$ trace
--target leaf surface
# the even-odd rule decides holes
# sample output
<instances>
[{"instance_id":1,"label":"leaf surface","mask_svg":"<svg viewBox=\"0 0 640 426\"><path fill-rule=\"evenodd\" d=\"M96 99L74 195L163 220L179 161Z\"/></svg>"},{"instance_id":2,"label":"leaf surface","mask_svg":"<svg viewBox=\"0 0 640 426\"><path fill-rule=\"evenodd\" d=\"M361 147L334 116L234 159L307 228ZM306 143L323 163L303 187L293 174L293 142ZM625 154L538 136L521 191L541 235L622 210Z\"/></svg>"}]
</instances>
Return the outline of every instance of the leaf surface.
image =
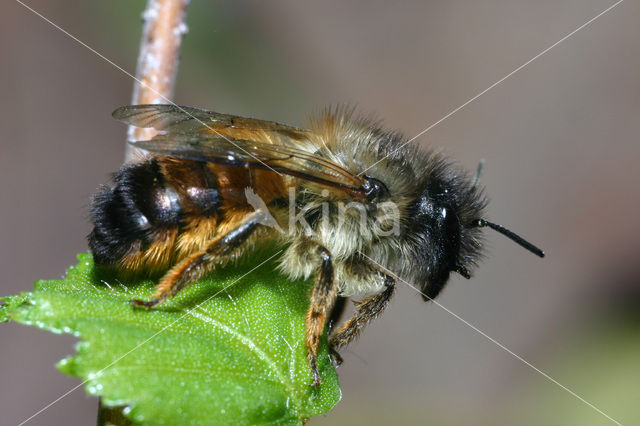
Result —
<instances>
[{"instance_id":1,"label":"leaf surface","mask_svg":"<svg viewBox=\"0 0 640 426\"><path fill-rule=\"evenodd\" d=\"M102 397L103 404L109 406L125 406L124 414L137 423L164 424L296 424L329 410L339 401L341 395L336 373L330 361L325 335L318 358L322 384L316 388L311 387L312 377L307 362L304 340L304 319L308 304L309 282L289 280L275 272L274 252L252 255L238 264L224 267L183 291L174 298L150 311L132 309L130 299L150 299L155 283L150 280L132 282L95 270L90 254L78 255L79 263L69 269L64 280L37 281L32 292L4 298L4 303L0 308L0 321L10 320L59 333L71 333L80 338L75 355L61 361L57 367L65 373L82 378L89 394Z\"/></svg>"}]
</instances>

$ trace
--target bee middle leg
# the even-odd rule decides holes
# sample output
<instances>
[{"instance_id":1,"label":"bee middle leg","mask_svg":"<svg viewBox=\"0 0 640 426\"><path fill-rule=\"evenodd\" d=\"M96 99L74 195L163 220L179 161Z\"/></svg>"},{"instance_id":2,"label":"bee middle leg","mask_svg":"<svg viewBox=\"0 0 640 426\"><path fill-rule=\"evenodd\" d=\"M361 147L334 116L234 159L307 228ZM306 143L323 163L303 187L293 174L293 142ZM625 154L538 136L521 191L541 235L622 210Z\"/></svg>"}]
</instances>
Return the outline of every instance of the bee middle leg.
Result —
<instances>
[{"instance_id":1,"label":"bee middle leg","mask_svg":"<svg viewBox=\"0 0 640 426\"><path fill-rule=\"evenodd\" d=\"M329 330L332 330L335 326L340 320L345 310L348 297L338 296L334 304L332 309L327 323Z\"/></svg>"},{"instance_id":2,"label":"bee middle leg","mask_svg":"<svg viewBox=\"0 0 640 426\"><path fill-rule=\"evenodd\" d=\"M340 320L346 308L348 297L342 296L338 296L336 301L334 305L328 320L328 329L329 335ZM334 365L338 366L342 364L343 360L339 353L330 347L330 354L332 358Z\"/></svg>"},{"instance_id":3,"label":"bee middle leg","mask_svg":"<svg viewBox=\"0 0 640 426\"><path fill-rule=\"evenodd\" d=\"M152 299L148 301L136 300L131 301L134 307L139 306L150 308L172 297L188 285L193 283L210 271L216 266L225 263L237 255L238 251L264 219L264 213L258 210L246 216L240 225L226 234L213 240L206 249L188 256L168 271L161 280Z\"/></svg>"},{"instance_id":4,"label":"bee middle leg","mask_svg":"<svg viewBox=\"0 0 640 426\"><path fill-rule=\"evenodd\" d=\"M331 350L334 354L340 349L356 338L370 321L376 317L385 309L393 295L395 288L395 281L392 277L386 276L384 289L379 293L373 295L359 302L355 302L356 308L354 313L351 318L341 325L329 338L329 342ZM339 362L341 359L339 355L335 358Z\"/></svg>"},{"instance_id":5,"label":"bee middle leg","mask_svg":"<svg viewBox=\"0 0 640 426\"><path fill-rule=\"evenodd\" d=\"M320 341L326 322L328 316L338 296L338 284L335 278L334 270L330 252L321 245L316 244L317 252L321 259L321 266L311 294L311 304L306 315L306 343L309 353L309 364L313 374L314 378L312 385L317 387L321 382L317 366L317 358Z\"/></svg>"}]
</instances>

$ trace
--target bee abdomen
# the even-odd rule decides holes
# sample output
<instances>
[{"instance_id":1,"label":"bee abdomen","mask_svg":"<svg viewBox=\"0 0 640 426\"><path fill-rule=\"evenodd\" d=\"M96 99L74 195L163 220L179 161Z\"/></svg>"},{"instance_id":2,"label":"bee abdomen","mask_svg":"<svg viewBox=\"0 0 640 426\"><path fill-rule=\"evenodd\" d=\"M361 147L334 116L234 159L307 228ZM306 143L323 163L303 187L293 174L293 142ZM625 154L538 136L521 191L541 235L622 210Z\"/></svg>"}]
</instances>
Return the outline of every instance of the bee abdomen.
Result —
<instances>
[{"instance_id":1,"label":"bee abdomen","mask_svg":"<svg viewBox=\"0 0 640 426\"><path fill-rule=\"evenodd\" d=\"M115 187L103 187L92 201L91 219L95 227L89 236L89 246L93 254L96 264L115 264L136 246L143 247L151 242L155 231L178 226L182 213L180 199L175 189L171 186L166 184L156 159L151 159L141 163L123 166L114 176Z\"/></svg>"}]
</instances>

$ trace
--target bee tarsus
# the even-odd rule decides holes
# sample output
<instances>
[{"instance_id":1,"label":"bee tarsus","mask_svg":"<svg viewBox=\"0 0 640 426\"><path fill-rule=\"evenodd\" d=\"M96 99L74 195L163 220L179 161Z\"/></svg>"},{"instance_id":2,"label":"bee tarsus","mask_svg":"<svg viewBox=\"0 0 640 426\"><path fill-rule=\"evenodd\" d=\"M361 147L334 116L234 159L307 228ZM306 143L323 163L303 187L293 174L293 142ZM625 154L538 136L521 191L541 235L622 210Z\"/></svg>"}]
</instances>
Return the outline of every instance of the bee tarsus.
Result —
<instances>
[{"instance_id":1,"label":"bee tarsus","mask_svg":"<svg viewBox=\"0 0 640 426\"><path fill-rule=\"evenodd\" d=\"M137 308L141 307L147 310L148 310L157 305L160 301L155 299L149 301L145 301L137 299L134 299L130 301L130 303L133 308Z\"/></svg>"}]
</instances>

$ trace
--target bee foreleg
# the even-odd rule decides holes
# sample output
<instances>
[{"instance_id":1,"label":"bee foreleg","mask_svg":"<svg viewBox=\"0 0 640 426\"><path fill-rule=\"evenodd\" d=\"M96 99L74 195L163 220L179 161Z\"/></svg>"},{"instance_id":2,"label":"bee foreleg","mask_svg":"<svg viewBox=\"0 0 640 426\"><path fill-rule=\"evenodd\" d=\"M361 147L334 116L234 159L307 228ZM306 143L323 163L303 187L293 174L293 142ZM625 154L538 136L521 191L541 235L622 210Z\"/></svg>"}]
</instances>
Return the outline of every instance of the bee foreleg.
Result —
<instances>
[{"instance_id":1,"label":"bee foreleg","mask_svg":"<svg viewBox=\"0 0 640 426\"><path fill-rule=\"evenodd\" d=\"M331 349L336 354L337 350L346 345L357 337L368 323L377 316L385 309L394 293L395 287L395 280L387 275L385 282L385 286L382 292L378 293L358 302L354 302L356 307L354 313L351 318L344 323L330 336L329 341ZM338 361L341 358L337 357Z\"/></svg>"},{"instance_id":2,"label":"bee foreleg","mask_svg":"<svg viewBox=\"0 0 640 426\"><path fill-rule=\"evenodd\" d=\"M137 306L152 307L175 295L181 290L190 284L196 281L210 271L217 265L224 264L235 256L242 245L265 218L263 212L255 211L245 217L242 223L230 232L213 240L206 249L195 253L185 258L166 273L156 288L156 292L150 301L133 300L132 305Z\"/></svg>"},{"instance_id":3,"label":"bee foreleg","mask_svg":"<svg viewBox=\"0 0 640 426\"><path fill-rule=\"evenodd\" d=\"M317 252L321 258L321 264L319 273L314 285L311 296L311 304L307 312L306 319L306 342L309 353L309 364L314 376L313 386L319 385L321 381L317 367L317 357L320 341L325 325L328 313L330 312L338 296L338 286L335 278L333 265L330 252L324 247L317 245Z\"/></svg>"}]
</instances>

